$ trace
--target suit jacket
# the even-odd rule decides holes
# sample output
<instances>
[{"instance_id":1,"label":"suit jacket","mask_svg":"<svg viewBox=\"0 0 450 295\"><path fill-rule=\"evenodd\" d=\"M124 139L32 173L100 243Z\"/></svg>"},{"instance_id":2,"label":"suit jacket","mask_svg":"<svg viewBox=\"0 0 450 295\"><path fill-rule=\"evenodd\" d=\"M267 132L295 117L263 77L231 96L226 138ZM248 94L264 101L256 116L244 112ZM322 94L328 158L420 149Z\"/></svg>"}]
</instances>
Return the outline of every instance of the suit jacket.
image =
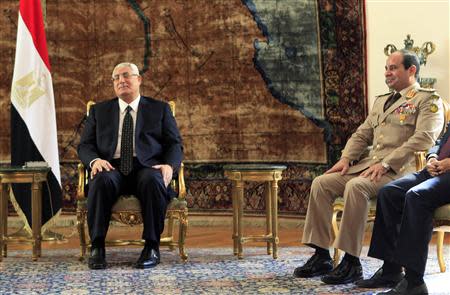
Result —
<instances>
[{"instance_id":1,"label":"suit jacket","mask_svg":"<svg viewBox=\"0 0 450 295\"><path fill-rule=\"evenodd\" d=\"M158 164L170 164L175 172L179 167L181 163L183 155L182 141L174 118L168 104L148 97L141 96L136 118L135 137L135 146L136 156L138 160L143 166L148 167ZM113 99L95 104L91 108L85 124L78 148L78 154L85 167L89 167L90 162L95 158L99 158L111 161L113 157L118 141L119 119L119 108L118 97Z\"/></svg>"},{"instance_id":2,"label":"suit jacket","mask_svg":"<svg viewBox=\"0 0 450 295\"><path fill-rule=\"evenodd\" d=\"M341 156L356 162L346 173L350 174L360 172L372 165L381 162L387 163L398 177L416 170L415 166L414 151L428 150L432 146L444 127L444 116L442 99L432 90L420 88L418 82L406 89L401 91L402 96L384 112L384 105L391 93L378 96L369 115L348 141Z\"/></svg>"},{"instance_id":3,"label":"suit jacket","mask_svg":"<svg viewBox=\"0 0 450 295\"><path fill-rule=\"evenodd\" d=\"M438 155L441 149L445 144L449 138L450 136L450 122L447 123L446 132L440 138L437 142L437 144L430 149L428 153L427 158L431 155Z\"/></svg>"}]
</instances>

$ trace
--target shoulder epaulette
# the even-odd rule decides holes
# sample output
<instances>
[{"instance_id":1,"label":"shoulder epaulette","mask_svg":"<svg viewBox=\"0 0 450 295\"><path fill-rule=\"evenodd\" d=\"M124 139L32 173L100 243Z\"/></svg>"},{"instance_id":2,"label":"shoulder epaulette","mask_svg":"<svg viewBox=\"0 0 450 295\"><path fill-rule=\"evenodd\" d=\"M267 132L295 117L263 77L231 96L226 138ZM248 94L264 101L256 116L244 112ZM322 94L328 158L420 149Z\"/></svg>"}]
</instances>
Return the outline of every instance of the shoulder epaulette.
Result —
<instances>
[{"instance_id":1,"label":"shoulder epaulette","mask_svg":"<svg viewBox=\"0 0 450 295\"><path fill-rule=\"evenodd\" d=\"M393 91L383 94L374 96L378 98L379 97L380 97L392 94L394 92Z\"/></svg>"},{"instance_id":2,"label":"shoulder epaulette","mask_svg":"<svg viewBox=\"0 0 450 295\"><path fill-rule=\"evenodd\" d=\"M440 95L435 92L429 97L432 99L439 99L440 97Z\"/></svg>"},{"instance_id":3,"label":"shoulder epaulette","mask_svg":"<svg viewBox=\"0 0 450 295\"><path fill-rule=\"evenodd\" d=\"M431 93L436 91L435 89L431 88L424 88L420 87L416 89L419 91Z\"/></svg>"}]
</instances>

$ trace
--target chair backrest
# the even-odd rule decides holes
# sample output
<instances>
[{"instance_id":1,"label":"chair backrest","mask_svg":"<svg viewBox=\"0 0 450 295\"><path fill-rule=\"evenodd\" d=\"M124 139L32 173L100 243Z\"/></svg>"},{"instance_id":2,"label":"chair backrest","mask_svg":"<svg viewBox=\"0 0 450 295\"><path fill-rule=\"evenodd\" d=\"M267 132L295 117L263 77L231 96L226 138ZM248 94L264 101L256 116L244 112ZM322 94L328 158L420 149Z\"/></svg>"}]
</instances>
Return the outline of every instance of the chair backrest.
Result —
<instances>
[{"instance_id":1,"label":"chair backrest","mask_svg":"<svg viewBox=\"0 0 450 295\"><path fill-rule=\"evenodd\" d=\"M170 107L172 113L175 118L176 103L173 101L169 101L168 103Z\"/></svg>"},{"instance_id":2,"label":"chair backrest","mask_svg":"<svg viewBox=\"0 0 450 295\"><path fill-rule=\"evenodd\" d=\"M88 117L90 109L95 103L96 102L91 100L87 102L86 108L87 112L86 114Z\"/></svg>"},{"instance_id":3,"label":"chair backrest","mask_svg":"<svg viewBox=\"0 0 450 295\"><path fill-rule=\"evenodd\" d=\"M443 135L447 130L446 131L447 123L450 122L450 105L448 101L443 99L444 116L445 120L445 126L443 131L441 135Z\"/></svg>"}]
</instances>

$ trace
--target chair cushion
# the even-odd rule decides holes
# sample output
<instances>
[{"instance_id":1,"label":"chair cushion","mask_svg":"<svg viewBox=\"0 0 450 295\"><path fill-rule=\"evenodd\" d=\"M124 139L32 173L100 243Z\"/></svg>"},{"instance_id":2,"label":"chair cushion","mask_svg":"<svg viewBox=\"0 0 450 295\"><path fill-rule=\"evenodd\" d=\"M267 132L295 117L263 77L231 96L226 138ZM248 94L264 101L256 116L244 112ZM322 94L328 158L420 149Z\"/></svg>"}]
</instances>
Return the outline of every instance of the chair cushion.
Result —
<instances>
[{"instance_id":1,"label":"chair cushion","mask_svg":"<svg viewBox=\"0 0 450 295\"><path fill-rule=\"evenodd\" d=\"M119 197L119 198L112 208L112 212L121 212L119 211L135 212L133 211L140 212L141 208L139 200L133 195L123 195ZM187 208L187 203L184 199L180 200L177 198L173 198L169 205L168 206L168 210L179 210Z\"/></svg>"},{"instance_id":2,"label":"chair cushion","mask_svg":"<svg viewBox=\"0 0 450 295\"><path fill-rule=\"evenodd\" d=\"M77 202L77 210L84 211L88 210L87 209L87 198L81 198L83 199L78 199Z\"/></svg>"},{"instance_id":3,"label":"chair cushion","mask_svg":"<svg viewBox=\"0 0 450 295\"><path fill-rule=\"evenodd\" d=\"M135 211L140 212L141 208L139 200L133 195L123 195L119 197L119 198L112 208L112 212L125 211Z\"/></svg>"},{"instance_id":4,"label":"chair cushion","mask_svg":"<svg viewBox=\"0 0 450 295\"><path fill-rule=\"evenodd\" d=\"M374 215L376 210L377 202L376 198L371 198L369 201L369 214ZM340 197L334 201L333 205L339 205L344 206L344 198Z\"/></svg>"},{"instance_id":5,"label":"chair cushion","mask_svg":"<svg viewBox=\"0 0 450 295\"><path fill-rule=\"evenodd\" d=\"M438 220L443 221L443 220L450 221L450 204L449 204L442 206L435 210L434 215L434 219Z\"/></svg>"},{"instance_id":6,"label":"chair cushion","mask_svg":"<svg viewBox=\"0 0 450 295\"><path fill-rule=\"evenodd\" d=\"M182 210L187 208L187 201L184 199L172 198L172 200L168 206L168 210Z\"/></svg>"}]
</instances>

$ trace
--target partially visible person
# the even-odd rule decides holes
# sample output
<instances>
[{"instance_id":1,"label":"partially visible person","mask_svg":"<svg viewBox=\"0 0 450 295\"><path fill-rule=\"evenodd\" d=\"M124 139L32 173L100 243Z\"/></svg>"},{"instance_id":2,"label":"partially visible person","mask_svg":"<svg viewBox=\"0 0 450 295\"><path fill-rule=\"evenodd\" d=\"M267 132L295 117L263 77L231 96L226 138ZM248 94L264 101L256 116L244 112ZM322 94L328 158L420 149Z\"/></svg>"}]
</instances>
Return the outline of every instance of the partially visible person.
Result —
<instances>
[{"instance_id":1,"label":"partially visible person","mask_svg":"<svg viewBox=\"0 0 450 295\"><path fill-rule=\"evenodd\" d=\"M142 208L143 226L142 238L146 243L135 265L138 268L151 268L160 263L159 243L164 224L167 206L172 195L168 186L173 174L180 166L183 155L181 138L174 118L168 104L145 96L141 96L140 89L142 78L136 65L127 62L116 65L112 73L112 83L117 97L97 104L91 107L78 148L78 154L85 167L89 167L91 178L89 185L87 201L87 219L91 244L91 250L87 265L92 269L103 269L107 267L105 256L105 239L109 225L112 207L121 194L134 194L139 200Z\"/></svg>"},{"instance_id":2,"label":"partially visible person","mask_svg":"<svg viewBox=\"0 0 450 295\"><path fill-rule=\"evenodd\" d=\"M387 86L394 91L387 94L378 96L368 116L348 141L342 153L341 159L323 175L315 178L312 183L308 208L302 242L315 249L314 255L303 265L295 269L294 276L305 278L324 275L321 280L327 284L341 284L354 282L362 278L362 269L359 258L361 252L370 199L376 197L378 190L386 184L408 173L415 171L414 151L428 150L434 143L444 126L444 120L442 102L434 91L421 88L417 82L420 68L419 59L414 53L404 50L400 50L392 53L387 59L384 73ZM345 203L339 232L332 246L342 250L346 253L338 266L333 269L329 249L333 241L332 225L333 201L342 195ZM374 147L367 153L369 146Z\"/></svg>"},{"instance_id":3,"label":"partially visible person","mask_svg":"<svg viewBox=\"0 0 450 295\"><path fill-rule=\"evenodd\" d=\"M428 294L427 287L423 279L428 255L428 245L431 239L433 226L432 222L435 209L450 202L450 122L439 144L431 149L427 158L426 168L416 173L409 174L384 186L378 193L376 217L368 256L384 260L383 266L370 278L356 282L357 287L368 288L394 287L393 289L380 294L398 294L411 295ZM402 267L404 267L406 275L403 275Z\"/></svg>"}]
</instances>

